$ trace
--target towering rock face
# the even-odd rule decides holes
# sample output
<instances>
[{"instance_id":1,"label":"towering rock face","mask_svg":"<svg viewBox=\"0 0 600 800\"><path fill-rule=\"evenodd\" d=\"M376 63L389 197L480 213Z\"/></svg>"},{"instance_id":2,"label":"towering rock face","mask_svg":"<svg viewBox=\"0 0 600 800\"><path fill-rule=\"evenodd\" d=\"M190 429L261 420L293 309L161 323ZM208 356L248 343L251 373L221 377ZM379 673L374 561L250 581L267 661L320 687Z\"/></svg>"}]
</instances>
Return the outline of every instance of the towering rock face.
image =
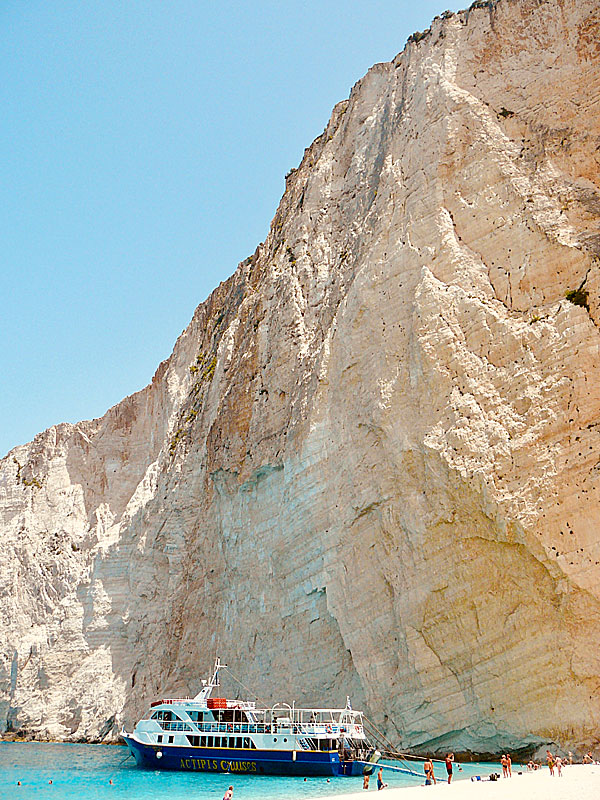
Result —
<instances>
[{"instance_id":1,"label":"towering rock face","mask_svg":"<svg viewBox=\"0 0 600 800\"><path fill-rule=\"evenodd\" d=\"M113 737L159 694L195 692L217 653L265 700L344 703L346 693L397 743L487 752L555 739L572 747L592 745L599 729L600 637L600 226L600 10L596 0L498 0L437 19L391 63L375 65L355 87L290 176L267 240L199 309L149 386L92 422L56 426L5 456L0 470L0 719L3 729L66 739Z\"/></svg>"}]
</instances>

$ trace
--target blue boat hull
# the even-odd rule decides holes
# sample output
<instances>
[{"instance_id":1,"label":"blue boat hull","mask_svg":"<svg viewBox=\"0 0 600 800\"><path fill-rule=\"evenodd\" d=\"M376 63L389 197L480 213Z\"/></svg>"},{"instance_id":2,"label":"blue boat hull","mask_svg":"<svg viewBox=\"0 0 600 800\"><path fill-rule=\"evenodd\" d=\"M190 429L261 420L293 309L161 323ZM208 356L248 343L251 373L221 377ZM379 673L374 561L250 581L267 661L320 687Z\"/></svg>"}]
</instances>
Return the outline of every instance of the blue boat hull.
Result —
<instances>
[{"instance_id":1,"label":"blue boat hull","mask_svg":"<svg viewBox=\"0 0 600 800\"><path fill-rule=\"evenodd\" d=\"M262 750L243 750L151 745L143 744L130 737L123 737L138 766L153 769L162 769L201 772L218 772L236 774L253 774L299 776L336 776L346 774L362 774L362 763L358 773L347 767L350 762L340 762L337 752L296 751L294 760L292 751ZM351 766L357 769L360 764L356 763Z\"/></svg>"}]
</instances>

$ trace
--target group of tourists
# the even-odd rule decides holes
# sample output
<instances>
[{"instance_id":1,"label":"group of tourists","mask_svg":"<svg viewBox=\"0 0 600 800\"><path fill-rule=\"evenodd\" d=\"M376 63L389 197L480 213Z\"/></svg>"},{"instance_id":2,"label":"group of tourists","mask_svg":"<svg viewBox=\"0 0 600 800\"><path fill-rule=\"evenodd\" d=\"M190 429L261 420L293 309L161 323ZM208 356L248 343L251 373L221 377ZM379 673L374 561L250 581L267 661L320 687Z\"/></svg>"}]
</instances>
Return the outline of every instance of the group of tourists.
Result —
<instances>
[{"instance_id":1,"label":"group of tourists","mask_svg":"<svg viewBox=\"0 0 600 800\"><path fill-rule=\"evenodd\" d=\"M437 781L434 772L433 762L430 756L424 763L425 785L430 785L437 784ZM449 785L452 782L454 758L454 753L448 753L444 761L447 775L447 781Z\"/></svg>"},{"instance_id":2,"label":"group of tourists","mask_svg":"<svg viewBox=\"0 0 600 800\"><path fill-rule=\"evenodd\" d=\"M509 754L502 754L501 759L501 764L503 772L503 777L505 778L512 777L512 762L511 758Z\"/></svg>"}]
</instances>

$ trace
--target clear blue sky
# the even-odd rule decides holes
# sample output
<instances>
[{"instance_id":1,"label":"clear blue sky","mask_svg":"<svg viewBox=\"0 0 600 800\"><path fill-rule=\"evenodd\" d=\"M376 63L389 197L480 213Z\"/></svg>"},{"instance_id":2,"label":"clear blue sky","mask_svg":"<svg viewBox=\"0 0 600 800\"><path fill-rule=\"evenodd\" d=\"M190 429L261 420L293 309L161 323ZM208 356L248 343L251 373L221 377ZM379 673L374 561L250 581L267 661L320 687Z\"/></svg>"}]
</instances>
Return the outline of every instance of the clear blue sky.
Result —
<instances>
[{"instance_id":1,"label":"clear blue sky","mask_svg":"<svg viewBox=\"0 0 600 800\"><path fill-rule=\"evenodd\" d=\"M0 5L0 148L0 456L54 423L95 418L126 396L146 385L201 301L264 239L284 188L284 173L300 162L305 147L322 132L334 104L347 97L353 84L376 62L393 59L413 31L425 29L434 15L464 6L436 0L386 0L356 3L327 0L300 2L215 2L175 0L75 0L4 0Z\"/></svg>"}]
</instances>

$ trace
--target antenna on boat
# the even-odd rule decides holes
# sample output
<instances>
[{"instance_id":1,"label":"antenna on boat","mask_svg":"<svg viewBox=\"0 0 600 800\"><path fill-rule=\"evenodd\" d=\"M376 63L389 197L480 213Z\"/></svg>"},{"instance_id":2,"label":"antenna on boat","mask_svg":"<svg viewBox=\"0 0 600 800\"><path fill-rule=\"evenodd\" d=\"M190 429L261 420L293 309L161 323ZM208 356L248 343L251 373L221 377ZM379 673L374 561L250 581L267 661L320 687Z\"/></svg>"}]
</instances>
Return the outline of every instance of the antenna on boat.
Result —
<instances>
[{"instance_id":1,"label":"antenna on boat","mask_svg":"<svg viewBox=\"0 0 600 800\"><path fill-rule=\"evenodd\" d=\"M203 679L202 684L203 687L199 693L192 699L195 701L206 701L210 695L213 689L219 687L220 683L218 677L219 670L226 668L228 666L220 663L220 657L216 657L213 673L211 677L208 681Z\"/></svg>"}]
</instances>

